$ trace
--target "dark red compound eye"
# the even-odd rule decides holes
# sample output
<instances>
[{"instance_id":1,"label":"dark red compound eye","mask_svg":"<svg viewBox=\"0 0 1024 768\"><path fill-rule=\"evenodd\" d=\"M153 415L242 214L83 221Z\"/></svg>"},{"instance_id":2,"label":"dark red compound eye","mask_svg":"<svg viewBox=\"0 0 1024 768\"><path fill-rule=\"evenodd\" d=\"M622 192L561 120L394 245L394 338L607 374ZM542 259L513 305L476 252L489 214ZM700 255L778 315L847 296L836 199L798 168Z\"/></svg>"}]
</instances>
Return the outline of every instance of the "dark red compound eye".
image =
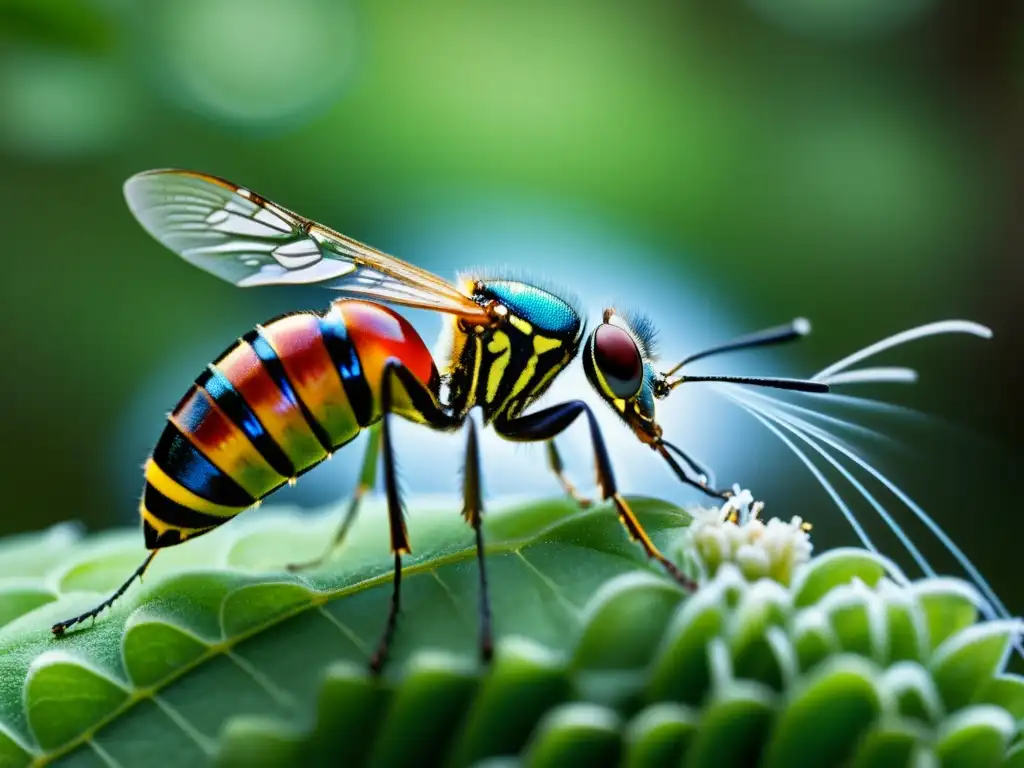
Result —
<instances>
[{"instance_id":1,"label":"dark red compound eye","mask_svg":"<svg viewBox=\"0 0 1024 768\"><path fill-rule=\"evenodd\" d=\"M639 392L643 379L643 367L641 357L636 344L630 334L618 327L604 323L595 330L593 352L595 365L601 373L609 389L616 398L629 399Z\"/></svg>"}]
</instances>

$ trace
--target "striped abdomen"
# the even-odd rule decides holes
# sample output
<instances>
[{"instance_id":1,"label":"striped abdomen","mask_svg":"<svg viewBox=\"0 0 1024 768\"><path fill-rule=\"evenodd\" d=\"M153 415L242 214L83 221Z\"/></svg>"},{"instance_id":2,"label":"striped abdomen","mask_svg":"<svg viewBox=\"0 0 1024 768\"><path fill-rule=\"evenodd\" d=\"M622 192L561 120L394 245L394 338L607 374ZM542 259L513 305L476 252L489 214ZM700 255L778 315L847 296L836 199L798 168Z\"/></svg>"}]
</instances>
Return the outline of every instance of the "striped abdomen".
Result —
<instances>
[{"instance_id":1,"label":"striped abdomen","mask_svg":"<svg viewBox=\"0 0 1024 768\"><path fill-rule=\"evenodd\" d=\"M168 423L145 469L145 489L140 507L148 549L173 545L214 528L320 462L380 418L380 386L384 363L390 358L400 359L419 380L437 392L439 375L424 342L407 321L387 307L359 300L338 300L325 313L303 312L281 317L251 331L208 366L168 418Z\"/></svg>"}]
</instances>

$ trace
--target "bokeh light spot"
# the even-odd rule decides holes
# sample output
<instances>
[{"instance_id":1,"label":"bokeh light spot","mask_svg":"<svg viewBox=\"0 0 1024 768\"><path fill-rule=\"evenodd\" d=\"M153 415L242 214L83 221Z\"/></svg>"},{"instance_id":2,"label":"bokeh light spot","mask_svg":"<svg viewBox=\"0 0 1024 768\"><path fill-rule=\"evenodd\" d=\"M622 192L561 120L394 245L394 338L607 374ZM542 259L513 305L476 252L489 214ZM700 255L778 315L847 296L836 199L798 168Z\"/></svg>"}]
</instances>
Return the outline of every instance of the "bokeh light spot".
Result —
<instances>
[{"instance_id":1,"label":"bokeh light spot","mask_svg":"<svg viewBox=\"0 0 1024 768\"><path fill-rule=\"evenodd\" d=\"M124 82L110 64L93 58L46 52L12 51L7 53L0 68L0 140L8 151L39 157L65 158L102 152L114 146L129 126L132 113Z\"/></svg>"},{"instance_id":2,"label":"bokeh light spot","mask_svg":"<svg viewBox=\"0 0 1024 768\"><path fill-rule=\"evenodd\" d=\"M185 107L221 122L260 128L291 125L333 105L352 73L357 47L356 15L351 5L343 0L217 0L167 0L155 8L146 8L153 47L147 49L156 68L154 75L165 82L167 94Z\"/></svg>"}]
</instances>

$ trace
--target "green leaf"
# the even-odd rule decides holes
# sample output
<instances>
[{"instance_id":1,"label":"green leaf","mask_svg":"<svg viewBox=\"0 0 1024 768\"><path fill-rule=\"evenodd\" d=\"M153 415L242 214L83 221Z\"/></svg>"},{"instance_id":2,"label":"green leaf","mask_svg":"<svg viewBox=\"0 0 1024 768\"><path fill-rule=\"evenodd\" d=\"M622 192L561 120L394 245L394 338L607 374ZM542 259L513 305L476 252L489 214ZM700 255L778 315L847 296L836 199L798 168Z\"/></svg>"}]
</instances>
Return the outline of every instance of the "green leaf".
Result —
<instances>
[{"instance_id":1,"label":"green leaf","mask_svg":"<svg viewBox=\"0 0 1024 768\"><path fill-rule=\"evenodd\" d=\"M329 666L317 703L316 725L308 736L293 728L282 727L282 723L266 718L237 717L229 720L224 731L217 763L222 768L247 768L254 765L359 765L373 745L373 736L387 709L394 692L391 686L379 686L368 680L364 667L346 663Z\"/></svg>"},{"instance_id":2,"label":"green leaf","mask_svg":"<svg viewBox=\"0 0 1024 768\"><path fill-rule=\"evenodd\" d=\"M913 662L899 662L888 669L880 682L880 687L893 702L896 709L901 715L931 724L939 724L945 714L942 701L932 678L924 668Z\"/></svg>"},{"instance_id":3,"label":"green leaf","mask_svg":"<svg viewBox=\"0 0 1024 768\"><path fill-rule=\"evenodd\" d=\"M917 730L906 726L880 726L869 731L862 740L851 768L903 768L914 765L913 757L921 736Z\"/></svg>"},{"instance_id":4,"label":"green leaf","mask_svg":"<svg viewBox=\"0 0 1024 768\"><path fill-rule=\"evenodd\" d=\"M757 764L757 758L760 754L774 716L774 696L760 685L731 685L717 694L710 703L701 721L692 743L687 750L683 765L695 768L706 766L741 766Z\"/></svg>"},{"instance_id":5,"label":"green leaf","mask_svg":"<svg viewBox=\"0 0 1024 768\"><path fill-rule=\"evenodd\" d=\"M976 621L981 598L972 587L961 581L945 578L936 578L913 584L910 591L916 596L925 616L931 650L935 650L947 638L968 627Z\"/></svg>"},{"instance_id":6,"label":"green leaf","mask_svg":"<svg viewBox=\"0 0 1024 768\"><path fill-rule=\"evenodd\" d=\"M1017 744L1008 751L1006 759L1003 764L1003 768L1024 768L1024 741Z\"/></svg>"},{"instance_id":7,"label":"green leaf","mask_svg":"<svg viewBox=\"0 0 1024 768\"><path fill-rule=\"evenodd\" d=\"M476 680L472 663L445 655L424 653L413 658L407 666L407 672L402 685L392 698L386 720L376 735L374 748L368 758L370 765L385 767L408 765L418 745L430 745L434 754L443 754L453 734L451 723L458 722L462 714L469 710L476 691Z\"/></svg>"},{"instance_id":8,"label":"green leaf","mask_svg":"<svg viewBox=\"0 0 1024 768\"><path fill-rule=\"evenodd\" d=\"M975 622L971 590L941 578L909 585L874 554L847 551L801 566L791 587L766 577L752 579L728 559L690 596L648 562L607 506L582 513L565 502L493 510L485 525L496 639L492 665L479 664L478 572L471 533L457 513L424 506L411 510L410 529L416 552L407 559L394 653L382 679L368 676L367 659L376 647L391 597L391 560L380 507L369 507L338 558L318 572L291 574L281 564L315 556L337 522L332 515L311 519L284 511L250 514L206 537L162 552L142 589L134 585L110 612L58 641L48 631L49 623L96 604L142 559L137 530L62 541L51 532L0 545L16 561L22 548L48 564L27 577L0 576L0 607L10 618L0 628L0 768L163 765L275 768L294 765L394 766L427 763L445 768L586 765L627 766L777 766L1018 765L1024 684L1005 670L1008 649L1021 629L1016 621ZM690 519L662 503L639 501L637 514L663 551L694 552L681 525Z\"/></svg>"},{"instance_id":9,"label":"green leaf","mask_svg":"<svg viewBox=\"0 0 1024 768\"><path fill-rule=\"evenodd\" d=\"M131 696L119 682L108 677L100 670L88 666L70 654L55 649L34 659L25 684L26 712L30 728L42 749L56 749L115 713Z\"/></svg>"},{"instance_id":10,"label":"green leaf","mask_svg":"<svg viewBox=\"0 0 1024 768\"><path fill-rule=\"evenodd\" d=\"M765 765L771 768L796 768L839 765L854 755L857 742L884 708L876 683L877 671L873 664L854 656L835 656L821 667L799 690L794 692L790 701L780 714L767 750Z\"/></svg>"},{"instance_id":11,"label":"green leaf","mask_svg":"<svg viewBox=\"0 0 1024 768\"><path fill-rule=\"evenodd\" d=\"M62 523L40 532L15 535L0 539L0 578L17 578L42 577L50 570L70 557L74 548L81 538L82 530L79 526L69 523Z\"/></svg>"},{"instance_id":12,"label":"green leaf","mask_svg":"<svg viewBox=\"0 0 1024 768\"><path fill-rule=\"evenodd\" d=\"M334 515L311 517L285 511L254 512L196 541L160 552L142 588L135 586L96 621L55 640L48 626L90 606L117 586L145 555L137 532L117 532L75 541L64 528L0 545L0 550L34 552L25 562L46 563L0 603L11 619L0 630L0 765L26 765L29 751L84 756L102 753L121 764L137 764L139 743L165 743L170 733L182 744L179 754L209 759L225 727L219 759L223 765L271 763L287 755L328 754L345 726L337 714L353 717L350 698L382 702L355 678L339 676L338 669L363 670L383 628L391 595L391 570L383 508L368 504L341 554L320 571L290 575L283 565L317 555L338 521ZM563 661L574 647L579 665L605 667L619 663L595 637L611 632L632 643L643 635L652 649L660 640L662 626L684 593L653 569L607 506L581 513L568 503L552 502L492 511L485 525L496 637L523 637L518 645L504 642L490 682L478 690L477 569L471 529L449 509L412 508L408 517L414 549L403 578L403 607L382 691L392 690L383 729L372 739L374 720L356 717L363 729L350 735L372 745L364 754L385 765L407 758L397 746L412 733L438 744L456 736L449 724L480 699L501 704L478 708L484 719L470 720L449 746L455 762L494 755L486 740L508 718L508 738L496 746L521 747L542 715L569 694ZM637 501L636 511L658 544L667 544L687 518L661 502ZM602 605L588 601L612 577L630 572L627 585ZM615 616L647 620L647 628L615 626ZM608 615L603 629L585 619L585 609ZM294 729L320 722L315 739ZM625 667L639 666L646 651L625 658ZM43 600L53 583L62 590L57 600ZM420 655L410 664L413 652L434 649L446 654Z\"/></svg>"},{"instance_id":13,"label":"green leaf","mask_svg":"<svg viewBox=\"0 0 1024 768\"><path fill-rule=\"evenodd\" d=\"M948 639L935 650L931 665L933 676L949 711L954 711L968 704L978 692L997 674L1004 663L1012 641L1020 632L1019 621L994 621L970 627Z\"/></svg>"},{"instance_id":14,"label":"green leaf","mask_svg":"<svg viewBox=\"0 0 1024 768\"><path fill-rule=\"evenodd\" d=\"M1024 721L1024 676L1013 674L997 675L979 689L973 702L977 704L993 704L1004 708L1017 720Z\"/></svg>"},{"instance_id":15,"label":"green leaf","mask_svg":"<svg viewBox=\"0 0 1024 768\"><path fill-rule=\"evenodd\" d=\"M611 768L618 764L620 719L613 711L593 704L573 703L564 705L551 711L542 722L534 739L527 749L527 763L533 768L561 768L565 766L590 766Z\"/></svg>"},{"instance_id":16,"label":"green leaf","mask_svg":"<svg viewBox=\"0 0 1024 768\"><path fill-rule=\"evenodd\" d=\"M20 616L56 599L56 594L50 589L44 586L21 579L16 580L12 579L0 583L0 627L12 621Z\"/></svg>"},{"instance_id":17,"label":"green leaf","mask_svg":"<svg viewBox=\"0 0 1024 768\"><path fill-rule=\"evenodd\" d=\"M923 661L931 649L925 612L913 590L921 584L914 585L909 589L900 588L889 582L884 581L879 584L879 593L885 605L885 614L884 621L887 631L889 660L895 663L901 661Z\"/></svg>"},{"instance_id":18,"label":"green leaf","mask_svg":"<svg viewBox=\"0 0 1024 768\"><path fill-rule=\"evenodd\" d=\"M1013 734L1015 724L1012 717L1004 710L988 705L981 705L967 708L959 712L948 721L940 735L935 749L943 768L994 768L1000 765Z\"/></svg>"},{"instance_id":19,"label":"green leaf","mask_svg":"<svg viewBox=\"0 0 1024 768\"><path fill-rule=\"evenodd\" d=\"M671 703L660 703L648 707L637 714L628 724L625 735L625 753L623 761L624 768L653 768L657 766L679 766L697 731L699 714L690 708Z\"/></svg>"},{"instance_id":20,"label":"green leaf","mask_svg":"<svg viewBox=\"0 0 1024 768\"><path fill-rule=\"evenodd\" d=\"M721 576L679 606L671 619L655 658L649 686L648 701L672 701L695 704L702 700L710 685L711 675L707 657L707 648L712 640L723 631L726 620L724 605L726 589ZM731 579L727 570L724 578Z\"/></svg>"},{"instance_id":21,"label":"green leaf","mask_svg":"<svg viewBox=\"0 0 1024 768\"><path fill-rule=\"evenodd\" d=\"M846 548L838 548L822 554L798 571L793 584L794 604L802 608L816 603L826 594L837 586L848 584L855 579L859 580L872 587L887 575L904 584L906 580L900 571L889 561L865 550Z\"/></svg>"},{"instance_id":22,"label":"green leaf","mask_svg":"<svg viewBox=\"0 0 1024 768\"><path fill-rule=\"evenodd\" d=\"M546 711L552 709L569 695L570 683L559 658L546 649L520 638L511 637L498 647L491 669L467 712L460 737L449 752L448 765L469 765L490 755L512 753L527 741L535 725Z\"/></svg>"}]
</instances>

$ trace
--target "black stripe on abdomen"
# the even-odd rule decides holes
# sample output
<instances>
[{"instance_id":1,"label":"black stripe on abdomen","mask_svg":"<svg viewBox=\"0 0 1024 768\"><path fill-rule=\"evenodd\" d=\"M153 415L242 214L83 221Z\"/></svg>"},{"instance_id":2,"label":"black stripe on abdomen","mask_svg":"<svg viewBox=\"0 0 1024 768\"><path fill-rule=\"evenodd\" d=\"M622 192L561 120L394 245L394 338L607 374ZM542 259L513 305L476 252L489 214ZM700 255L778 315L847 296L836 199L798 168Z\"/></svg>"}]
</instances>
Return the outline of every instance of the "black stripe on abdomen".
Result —
<instances>
[{"instance_id":1,"label":"black stripe on abdomen","mask_svg":"<svg viewBox=\"0 0 1024 768\"><path fill-rule=\"evenodd\" d=\"M215 504L230 507L250 507L256 500L251 496L228 475L217 467L185 437L175 425L168 422L153 452L153 460L169 477L194 494Z\"/></svg>"},{"instance_id":2,"label":"black stripe on abdomen","mask_svg":"<svg viewBox=\"0 0 1024 768\"><path fill-rule=\"evenodd\" d=\"M343 319L336 310L333 309L319 319L319 327L325 346L338 373L358 424L362 427L369 426L373 413L373 396L354 345L348 336Z\"/></svg>"},{"instance_id":3,"label":"black stripe on abdomen","mask_svg":"<svg viewBox=\"0 0 1024 768\"><path fill-rule=\"evenodd\" d=\"M197 386L203 387L230 420L244 432L257 450L277 473L283 477L292 477L297 473L291 460L264 427L256 415L226 377L213 366L209 366L196 380Z\"/></svg>"},{"instance_id":4,"label":"black stripe on abdomen","mask_svg":"<svg viewBox=\"0 0 1024 768\"><path fill-rule=\"evenodd\" d=\"M144 492L143 503L146 509L159 521L173 527L189 529L200 529L214 527L228 521L232 517L224 517L208 514L191 509L168 498L155 487L147 482Z\"/></svg>"},{"instance_id":5,"label":"black stripe on abdomen","mask_svg":"<svg viewBox=\"0 0 1024 768\"><path fill-rule=\"evenodd\" d=\"M298 408L324 452L330 454L333 450L331 438L321 424L313 415L296 391L280 359L270 343L262 333L262 327L258 326L243 336L242 341L250 345L288 402Z\"/></svg>"}]
</instances>

